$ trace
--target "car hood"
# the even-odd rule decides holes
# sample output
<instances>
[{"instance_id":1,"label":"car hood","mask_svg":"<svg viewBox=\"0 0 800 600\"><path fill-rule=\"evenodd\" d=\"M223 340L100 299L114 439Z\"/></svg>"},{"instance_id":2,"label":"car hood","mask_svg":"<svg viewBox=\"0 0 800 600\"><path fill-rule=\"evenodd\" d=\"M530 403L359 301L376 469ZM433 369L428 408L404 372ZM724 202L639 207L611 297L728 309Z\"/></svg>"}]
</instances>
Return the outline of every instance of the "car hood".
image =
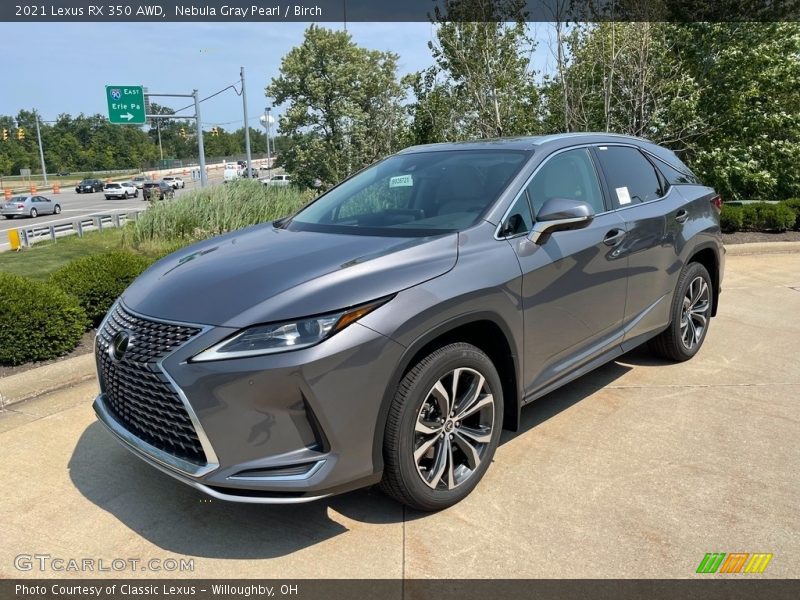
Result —
<instances>
[{"instance_id":1,"label":"car hood","mask_svg":"<svg viewBox=\"0 0 800 600\"><path fill-rule=\"evenodd\" d=\"M456 262L458 234L454 233L430 237L400 238L290 231L267 224L253 227L192 245L155 263L124 292L122 299L128 308L143 315L163 320L241 328L263 322L276 321L331 312L389 295L441 275L452 269Z\"/></svg>"}]
</instances>

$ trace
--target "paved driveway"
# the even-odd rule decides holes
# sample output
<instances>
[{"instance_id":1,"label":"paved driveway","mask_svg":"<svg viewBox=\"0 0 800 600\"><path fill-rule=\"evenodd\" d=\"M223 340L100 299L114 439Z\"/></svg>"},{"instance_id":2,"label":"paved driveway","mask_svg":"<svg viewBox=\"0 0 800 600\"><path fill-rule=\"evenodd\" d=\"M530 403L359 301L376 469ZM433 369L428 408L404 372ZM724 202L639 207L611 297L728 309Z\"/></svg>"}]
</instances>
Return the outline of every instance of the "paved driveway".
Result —
<instances>
[{"instance_id":1,"label":"paved driveway","mask_svg":"<svg viewBox=\"0 0 800 600\"><path fill-rule=\"evenodd\" d=\"M292 578L341 577L691 577L706 552L769 552L775 555L763 576L796 577L800 543L800 420L798 408L800 393L800 257L796 254L729 257L720 315L712 324L704 349L694 360L680 365L664 364L641 352L633 352L539 401L525 411L522 432L507 433L486 478L473 495L454 508L432 515L411 513L371 489L313 504L294 506L254 506L213 502L130 456L95 423L90 404L97 389L92 382L16 405L0 415L0 524L0 577L44 575L39 572L19 573L13 566L17 554L45 553L64 558L194 558L193 573L157 573L161 576ZM142 576L150 573L123 571L102 576Z\"/></svg>"}]
</instances>

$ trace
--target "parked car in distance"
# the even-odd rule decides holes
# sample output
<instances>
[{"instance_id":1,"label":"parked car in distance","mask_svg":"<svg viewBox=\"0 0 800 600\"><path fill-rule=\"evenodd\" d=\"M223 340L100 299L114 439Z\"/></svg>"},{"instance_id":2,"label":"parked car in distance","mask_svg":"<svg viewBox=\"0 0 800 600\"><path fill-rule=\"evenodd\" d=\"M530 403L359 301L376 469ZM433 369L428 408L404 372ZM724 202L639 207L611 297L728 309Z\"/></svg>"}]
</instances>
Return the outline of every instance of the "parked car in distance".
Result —
<instances>
[{"instance_id":1,"label":"parked car in distance","mask_svg":"<svg viewBox=\"0 0 800 600\"><path fill-rule=\"evenodd\" d=\"M63 171L59 171L55 174L58 176L69 176L70 174L70 172L69 171L65 171L61 170Z\"/></svg>"},{"instance_id":2,"label":"parked car in distance","mask_svg":"<svg viewBox=\"0 0 800 600\"><path fill-rule=\"evenodd\" d=\"M171 175L163 177L163 181L169 183L175 189L181 189L185 187L185 183L181 177Z\"/></svg>"},{"instance_id":3,"label":"parked car in distance","mask_svg":"<svg viewBox=\"0 0 800 600\"><path fill-rule=\"evenodd\" d=\"M135 185L135 187L139 189L143 189L144 183L152 181L151 177L147 175L142 174L136 176L132 178L131 182Z\"/></svg>"},{"instance_id":4,"label":"parked car in distance","mask_svg":"<svg viewBox=\"0 0 800 600\"><path fill-rule=\"evenodd\" d=\"M168 183L164 181L159 181L157 182L145 182L143 185L143 196L145 200L162 200L174 198L174 188Z\"/></svg>"},{"instance_id":5,"label":"parked car in distance","mask_svg":"<svg viewBox=\"0 0 800 600\"><path fill-rule=\"evenodd\" d=\"M105 185L104 192L106 199L120 198L127 199L131 197L138 198L139 191L132 182L113 182Z\"/></svg>"},{"instance_id":6,"label":"parked car in distance","mask_svg":"<svg viewBox=\"0 0 800 600\"><path fill-rule=\"evenodd\" d=\"M77 193L91 193L96 192L103 191L104 187L104 183L102 180L93 178L91 179L85 179L80 182L76 185L75 189Z\"/></svg>"},{"instance_id":7,"label":"parked car in distance","mask_svg":"<svg viewBox=\"0 0 800 600\"><path fill-rule=\"evenodd\" d=\"M378 483L386 493L417 510L440 510L462 500L476 487L490 466L503 428L518 429L524 406L648 341L657 354L671 361L688 361L701 349L718 308L725 258L720 229L721 197L704 184L669 150L639 138L606 134L563 134L412 147L378 162L327 191L293 215L188 246L154 264L123 292L98 330L96 356L101 391L93 406L100 420L136 456L214 498L231 501L273 503L304 502ZM542 486L569 485L561 473ZM525 474L535 470L532 460L516 467Z\"/></svg>"},{"instance_id":8,"label":"parked car in distance","mask_svg":"<svg viewBox=\"0 0 800 600\"><path fill-rule=\"evenodd\" d=\"M239 169L230 165L227 165L223 173L223 183L227 183L235 180L239 178Z\"/></svg>"},{"instance_id":9,"label":"parked car in distance","mask_svg":"<svg viewBox=\"0 0 800 600\"><path fill-rule=\"evenodd\" d=\"M291 184L291 176L287 174L280 174L278 175L274 175L270 178L265 178L261 180L265 185L280 186L287 186Z\"/></svg>"},{"instance_id":10,"label":"parked car in distance","mask_svg":"<svg viewBox=\"0 0 800 600\"><path fill-rule=\"evenodd\" d=\"M26 216L34 218L40 215L57 214L61 214L61 206L50 199L43 196L31 195L25 195L21 196L14 196L0 205L0 212L6 219L10 219L16 216Z\"/></svg>"},{"instance_id":11,"label":"parked car in distance","mask_svg":"<svg viewBox=\"0 0 800 600\"><path fill-rule=\"evenodd\" d=\"M258 170L255 168L251 168L249 171L246 167L239 170L239 176L246 178L258 178Z\"/></svg>"}]
</instances>

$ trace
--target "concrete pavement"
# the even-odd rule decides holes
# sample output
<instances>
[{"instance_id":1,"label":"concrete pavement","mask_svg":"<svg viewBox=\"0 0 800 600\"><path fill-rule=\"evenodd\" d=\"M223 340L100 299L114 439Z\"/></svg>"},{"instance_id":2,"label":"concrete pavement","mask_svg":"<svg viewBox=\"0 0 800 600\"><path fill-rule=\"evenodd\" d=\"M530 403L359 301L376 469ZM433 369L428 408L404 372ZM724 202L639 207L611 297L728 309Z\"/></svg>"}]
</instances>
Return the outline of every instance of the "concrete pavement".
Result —
<instances>
[{"instance_id":1,"label":"concrete pavement","mask_svg":"<svg viewBox=\"0 0 800 600\"><path fill-rule=\"evenodd\" d=\"M522 432L506 433L484 481L465 502L434 515L408 511L370 489L312 504L293 506L235 505L209 500L131 456L96 423L90 406L97 385L90 381L14 405L0 415L0 479L4 484L0 502L0 577L74 577L82 573L17 572L14 556L43 552L62 558L193 558L193 572L158 572L157 576L293 578L338 577L691 577L706 552L767 552L775 555L762 577L797 577L800 552L800 443L800 369L796 360L800 350L800 261L797 254L729 255L719 316L712 323L704 348L691 362L670 365L637 350L525 408ZM145 577L153 574L129 570L99 574L104 577Z\"/></svg>"}]
</instances>

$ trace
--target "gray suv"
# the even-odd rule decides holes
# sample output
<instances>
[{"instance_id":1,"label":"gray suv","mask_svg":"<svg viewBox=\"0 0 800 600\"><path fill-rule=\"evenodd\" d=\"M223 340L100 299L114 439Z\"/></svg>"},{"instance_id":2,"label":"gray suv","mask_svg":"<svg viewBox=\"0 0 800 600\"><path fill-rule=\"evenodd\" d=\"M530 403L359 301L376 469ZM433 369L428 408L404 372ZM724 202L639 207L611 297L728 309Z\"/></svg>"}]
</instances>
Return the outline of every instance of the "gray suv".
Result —
<instances>
[{"instance_id":1,"label":"gray suv","mask_svg":"<svg viewBox=\"0 0 800 600\"><path fill-rule=\"evenodd\" d=\"M724 264L719 222L721 202L672 152L641 139L603 134L573 134L412 147L359 172L291 216L196 244L158 261L125 291L99 328L95 349L101 392L93 405L100 420L141 459L217 499L257 503L297 503L377 483L390 495L416 509L437 510L460 501L478 484L492 460L502 428L516 429L524 405L646 342L667 359L685 361L699 351L717 309Z\"/></svg>"}]
</instances>

